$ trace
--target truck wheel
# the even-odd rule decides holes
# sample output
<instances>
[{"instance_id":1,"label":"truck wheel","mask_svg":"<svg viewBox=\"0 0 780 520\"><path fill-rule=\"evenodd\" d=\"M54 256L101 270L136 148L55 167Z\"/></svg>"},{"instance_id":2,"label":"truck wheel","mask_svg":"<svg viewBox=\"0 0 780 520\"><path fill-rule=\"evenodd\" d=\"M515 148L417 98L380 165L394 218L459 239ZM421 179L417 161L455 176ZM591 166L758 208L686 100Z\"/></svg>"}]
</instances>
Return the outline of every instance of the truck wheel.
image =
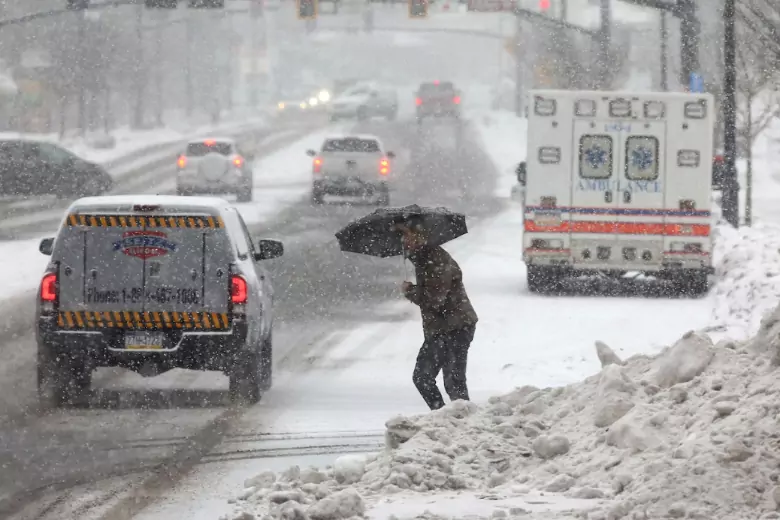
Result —
<instances>
[{"instance_id":1,"label":"truck wheel","mask_svg":"<svg viewBox=\"0 0 780 520\"><path fill-rule=\"evenodd\" d=\"M42 407L47 409L76 404L84 400L88 395L91 386L92 368L77 358L68 358L64 355L57 356L45 348L39 348L37 356L37 386L39 401Z\"/></svg>"},{"instance_id":2,"label":"truck wheel","mask_svg":"<svg viewBox=\"0 0 780 520\"><path fill-rule=\"evenodd\" d=\"M272 386L273 376L273 343L272 336L270 333L269 336L264 342L261 351L260 390L265 391L269 390Z\"/></svg>"},{"instance_id":3,"label":"truck wheel","mask_svg":"<svg viewBox=\"0 0 780 520\"><path fill-rule=\"evenodd\" d=\"M237 356L232 368L229 372L229 392L230 400L235 403L255 404L259 401L261 394L261 389L260 385L261 377L261 355L256 352L243 352Z\"/></svg>"},{"instance_id":4,"label":"truck wheel","mask_svg":"<svg viewBox=\"0 0 780 520\"><path fill-rule=\"evenodd\" d=\"M559 273L548 267L536 266L527 266L527 282L529 290L534 293L546 293L560 289L561 278Z\"/></svg>"},{"instance_id":5,"label":"truck wheel","mask_svg":"<svg viewBox=\"0 0 780 520\"><path fill-rule=\"evenodd\" d=\"M253 191L251 186L247 186L249 187L244 187L241 191L237 192L236 197L237 195L237 202L248 202L252 201L252 195Z\"/></svg>"}]
</instances>

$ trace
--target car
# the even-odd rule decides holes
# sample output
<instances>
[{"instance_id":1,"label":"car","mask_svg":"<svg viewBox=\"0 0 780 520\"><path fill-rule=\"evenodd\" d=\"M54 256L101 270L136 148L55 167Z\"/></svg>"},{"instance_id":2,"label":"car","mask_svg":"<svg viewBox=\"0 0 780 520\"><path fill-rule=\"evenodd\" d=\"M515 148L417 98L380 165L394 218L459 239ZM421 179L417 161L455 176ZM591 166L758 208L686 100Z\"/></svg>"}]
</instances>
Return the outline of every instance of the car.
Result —
<instances>
[{"instance_id":1,"label":"car","mask_svg":"<svg viewBox=\"0 0 780 520\"><path fill-rule=\"evenodd\" d=\"M307 154L313 158L313 167L312 202L316 205L323 204L326 195L368 198L374 198L377 205L387 206L390 202L390 189L392 174L392 160L396 155L391 151L387 151L379 138L372 135L356 135L354 136L337 136L326 138L319 151L308 150Z\"/></svg>"},{"instance_id":2,"label":"car","mask_svg":"<svg viewBox=\"0 0 780 520\"><path fill-rule=\"evenodd\" d=\"M416 107L416 115L418 123L422 123L424 119L431 117L439 118L442 117L460 119L461 115L460 105L461 103L461 94L459 90L455 88L452 82L446 81L434 81L432 82L422 83L418 88L415 99Z\"/></svg>"},{"instance_id":3,"label":"car","mask_svg":"<svg viewBox=\"0 0 780 520\"><path fill-rule=\"evenodd\" d=\"M101 166L81 158L62 147L48 141L21 138L17 139L0 139L0 194L17 196L36 195L55 195L61 198L104 194L113 188L113 179Z\"/></svg>"},{"instance_id":4,"label":"car","mask_svg":"<svg viewBox=\"0 0 780 520\"><path fill-rule=\"evenodd\" d=\"M51 257L39 285L36 314L38 392L42 404L50 408L73 404L88 397L93 371L100 367L124 367L147 377L176 368L223 371L228 375L230 398L238 402L255 402L272 384L273 287L263 261L284 255L283 243L275 240L252 240L239 211L223 199L207 197L147 196L124 195L81 198L70 204L56 237L41 240L40 252Z\"/></svg>"},{"instance_id":5,"label":"car","mask_svg":"<svg viewBox=\"0 0 780 520\"><path fill-rule=\"evenodd\" d=\"M188 142L184 152L178 157L177 164L176 191L178 195L209 194L235 194L238 202L248 202L252 200L253 188L253 171L251 163L254 158L251 152L240 149L233 138L207 138Z\"/></svg>"},{"instance_id":6,"label":"car","mask_svg":"<svg viewBox=\"0 0 780 520\"><path fill-rule=\"evenodd\" d=\"M312 113L321 113L325 108L331 99L331 95L328 89L324 88L310 87L299 85L292 87L286 88L279 92L276 97L276 112L278 117L300 117Z\"/></svg>"},{"instance_id":7,"label":"car","mask_svg":"<svg viewBox=\"0 0 780 520\"><path fill-rule=\"evenodd\" d=\"M335 121L345 118L356 118L361 121L373 117L383 117L391 121L396 119L398 111L398 99L395 89L370 82L365 82L352 86L333 99L330 106L330 120Z\"/></svg>"}]
</instances>

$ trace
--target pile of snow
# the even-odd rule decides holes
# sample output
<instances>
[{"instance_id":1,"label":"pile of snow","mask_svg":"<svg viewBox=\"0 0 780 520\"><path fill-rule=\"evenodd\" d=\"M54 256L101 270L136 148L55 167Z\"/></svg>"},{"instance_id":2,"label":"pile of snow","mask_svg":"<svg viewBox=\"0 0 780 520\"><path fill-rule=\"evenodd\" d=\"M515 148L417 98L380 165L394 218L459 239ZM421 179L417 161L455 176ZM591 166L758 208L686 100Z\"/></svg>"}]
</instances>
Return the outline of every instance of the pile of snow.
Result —
<instances>
[{"instance_id":1,"label":"pile of snow","mask_svg":"<svg viewBox=\"0 0 780 520\"><path fill-rule=\"evenodd\" d=\"M732 228L724 223L715 228L714 242L715 246L714 256L717 283L712 290L714 297L713 323L721 330L727 331L728 336L736 339L743 340L755 334L763 317L780 301L780 228L761 224L752 227Z\"/></svg>"},{"instance_id":2,"label":"pile of snow","mask_svg":"<svg viewBox=\"0 0 780 520\"><path fill-rule=\"evenodd\" d=\"M237 502L242 512L233 520L266 517L286 519L331 520L363 516L374 498L405 492L427 493L448 490L466 490L521 495L535 490L593 501L593 508L577 512L577 517L592 520L687 518L734 520L779 518L780 441L777 431L780 420L780 381L777 355L780 345L780 306L764 319L757 335L744 343L713 343L707 336L690 332L655 357L639 355L622 362L607 345L597 342L596 350L603 367L601 372L579 383L557 388L522 387L507 395L491 399L485 406L459 401L423 416L393 418L386 423L386 450L370 457L347 456L325 470L293 468L281 475L266 472L246 482L247 488Z\"/></svg>"}]
</instances>

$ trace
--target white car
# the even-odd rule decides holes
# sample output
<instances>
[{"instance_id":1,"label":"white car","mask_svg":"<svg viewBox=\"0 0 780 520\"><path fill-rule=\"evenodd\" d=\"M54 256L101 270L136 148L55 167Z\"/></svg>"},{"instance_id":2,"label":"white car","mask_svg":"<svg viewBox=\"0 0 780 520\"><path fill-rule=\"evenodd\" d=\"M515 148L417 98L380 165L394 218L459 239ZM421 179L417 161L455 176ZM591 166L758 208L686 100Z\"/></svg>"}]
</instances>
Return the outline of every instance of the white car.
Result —
<instances>
[{"instance_id":1,"label":"white car","mask_svg":"<svg viewBox=\"0 0 780 520\"><path fill-rule=\"evenodd\" d=\"M393 120L397 117L398 109L398 100L397 93L394 89L374 83L360 83L348 89L332 100L330 107L330 120L334 121L344 118L355 118L363 120L373 117L383 117L389 120Z\"/></svg>"},{"instance_id":2,"label":"white car","mask_svg":"<svg viewBox=\"0 0 780 520\"><path fill-rule=\"evenodd\" d=\"M177 195L210 194L235 194L238 202L248 202L252 200L253 174L251 162L253 158L251 153L241 151L235 141L230 138L210 138L189 142L184 153L180 155L177 161Z\"/></svg>"},{"instance_id":3,"label":"white car","mask_svg":"<svg viewBox=\"0 0 780 520\"><path fill-rule=\"evenodd\" d=\"M392 159L396 156L393 152L387 151L379 138L371 135L329 137L325 139L319 151L308 150L307 154L313 157L313 166L312 203L323 204L325 195L330 195L374 199L377 205L387 206L390 202L390 187L392 176Z\"/></svg>"}]
</instances>

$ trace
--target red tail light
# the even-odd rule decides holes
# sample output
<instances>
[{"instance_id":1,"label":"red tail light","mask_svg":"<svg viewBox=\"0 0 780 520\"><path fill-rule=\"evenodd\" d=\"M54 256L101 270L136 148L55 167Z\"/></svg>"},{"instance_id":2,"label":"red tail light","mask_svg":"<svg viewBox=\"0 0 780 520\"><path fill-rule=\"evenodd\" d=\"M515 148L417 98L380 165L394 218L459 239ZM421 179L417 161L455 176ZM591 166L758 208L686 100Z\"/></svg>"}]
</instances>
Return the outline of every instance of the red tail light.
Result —
<instances>
[{"instance_id":1,"label":"red tail light","mask_svg":"<svg viewBox=\"0 0 780 520\"><path fill-rule=\"evenodd\" d=\"M230 279L230 286L231 304L243 304L247 303L248 297L248 288L246 280L242 276L236 275L232 275Z\"/></svg>"},{"instance_id":2,"label":"red tail light","mask_svg":"<svg viewBox=\"0 0 780 520\"><path fill-rule=\"evenodd\" d=\"M417 106L423 105L422 104L422 99L418 97L415 100Z\"/></svg>"},{"instance_id":3,"label":"red tail light","mask_svg":"<svg viewBox=\"0 0 780 520\"><path fill-rule=\"evenodd\" d=\"M460 96L455 96L453 99L453 103L456 104L460 104L461 100Z\"/></svg>"},{"instance_id":4,"label":"red tail light","mask_svg":"<svg viewBox=\"0 0 780 520\"><path fill-rule=\"evenodd\" d=\"M714 162L717 164L721 164L725 162L725 160L723 156L721 155L716 155L714 158Z\"/></svg>"},{"instance_id":5,"label":"red tail light","mask_svg":"<svg viewBox=\"0 0 780 520\"><path fill-rule=\"evenodd\" d=\"M320 158L315 158L313 162L313 173L321 173L322 165L322 159Z\"/></svg>"},{"instance_id":6,"label":"red tail light","mask_svg":"<svg viewBox=\"0 0 780 520\"><path fill-rule=\"evenodd\" d=\"M186 167L187 161L186 157L182 155L182 156L179 157L177 161L178 168L182 169Z\"/></svg>"},{"instance_id":7,"label":"red tail light","mask_svg":"<svg viewBox=\"0 0 780 520\"><path fill-rule=\"evenodd\" d=\"M243 166L244 163L244 159L242 157L238 156L234 158L233 161L234 166L239 167L239 168Z\"/></svg>"},{"instance_id":8,"label":"red tail light","mask_svg":"<svg viewBox=\"0 0 780 520\"><path fill-rule=\"evenodd\" d=\"M389 159L383 159L381 160L380 161L380 168L379 170L381 175L386 175L389 173L390 169L390 164L388 160Z\"/></svg>"},{"instance_id":9,"label":"red tail light","mask_svg":"<svg viewBox=\"0 0 780 520\"><path fill-rule=\"evenodd\" d=\"M48 302L53 303L57 301L58 297L58 277L56 273L49 273L43 277L40 290L40 297L42 302Z\"/></svg>"}]
</instances>

